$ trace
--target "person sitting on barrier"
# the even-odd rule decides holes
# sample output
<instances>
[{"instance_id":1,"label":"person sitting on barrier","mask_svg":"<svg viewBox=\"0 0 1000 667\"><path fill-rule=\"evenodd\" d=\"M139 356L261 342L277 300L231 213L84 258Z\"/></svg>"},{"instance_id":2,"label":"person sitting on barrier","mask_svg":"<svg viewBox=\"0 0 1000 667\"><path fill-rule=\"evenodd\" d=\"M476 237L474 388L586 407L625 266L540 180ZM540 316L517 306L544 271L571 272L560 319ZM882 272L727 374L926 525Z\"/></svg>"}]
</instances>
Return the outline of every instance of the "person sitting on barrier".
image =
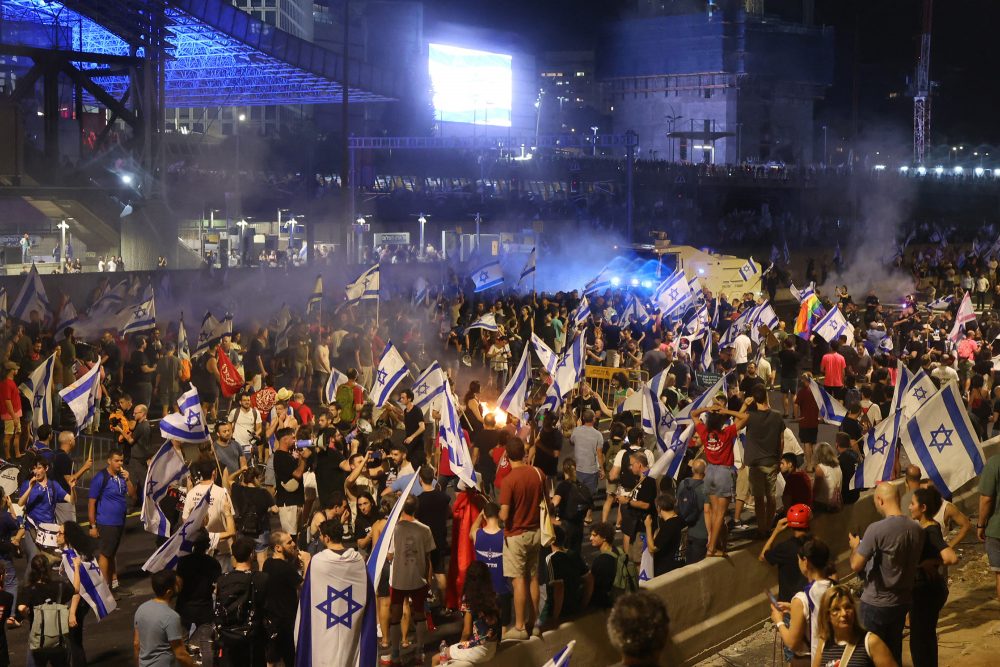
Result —
<instances>
[{"instance_id":1,"label":"person sitting on barrier","mask_svg":"<svg viewBox=\"0 0 1000 667\"><path fill-rule=\"evenodd\" d=\"M666 647L669 637L669 618L666 607L662 600L652 592L640 591L620 597L608 616L607 630L610 643L621 656L621 661L610 667L653 667L660 664L660 656Z\"/></svg>"}]
</instances>

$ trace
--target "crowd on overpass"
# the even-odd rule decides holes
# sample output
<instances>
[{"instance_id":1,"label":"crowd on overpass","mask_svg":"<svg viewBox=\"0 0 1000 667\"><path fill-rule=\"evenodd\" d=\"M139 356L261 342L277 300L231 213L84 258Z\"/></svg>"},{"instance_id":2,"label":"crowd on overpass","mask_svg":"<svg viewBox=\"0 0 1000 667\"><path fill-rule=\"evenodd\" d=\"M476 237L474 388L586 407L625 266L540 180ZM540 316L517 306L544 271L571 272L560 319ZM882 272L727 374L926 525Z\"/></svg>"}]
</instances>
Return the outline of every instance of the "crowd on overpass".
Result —
<instances>
[{"instance_id":1,"label":"crowd on overpass","mask_svg":"<svg viewBox=\"0 0 1000 667\"><path fill-rule=\"evenodd\" d=\"M206 318L196 340L172 322L122 320L106 309L107 326L55 328L59 315L13 301L0 350L6 378L0 388L5 452L19 478L0 517L0 551L10 639L38 664L58 649L82 665L105 617L127 589L115 573L139 566L118 555L123 541L147 545L154 598L135 610L135 649L140 665L170 654L178 665L220 654L223 663L296 664L296 656L344 655L385 665L424 664L440 641L436 664L485 663L507 642L526 641L589 609L612 609L607 626L627 665L654 659L667 635L667 615L659 596L641 592L647 581L761 539L761 559L780 571L774 615L791 660L825 664L851 650L848 664L902 665L903 621L909 611L914 665L936 665L935 626L948 595L944 573L973 524L949 499L958 488L948 472L909 455L899 423L919 430L932 405L903 413L899 387L924 387L927 401L956 400L946 425L972 445L1000 429L1000 385L995 387L992 346L1000 321L990 307L975 312L944 262L961 260L964 270L995 285L998 267L986 251L920 263L921 288L934 287L933 304L907 296L903 308L885 306L877 294L803 294L796 320L780 320L764 296L692 290L682 305L593 283L548 295L483 283L478 274L439 285L386 285L369 269L338 299L317 293L304 308L275 310L267 320ZM817 516L872 501L884 518L851 537L851 568L869 573L860 601L832 575L831 548L809 532ZM1000 457L975 469L982 498L977 529L1000 585ZM58 647L35 635L50 600L73 619ZM116 442L102 457L80 457L74 442L81 430L105 433ZM139 309L141 288L121 294L122 312ZM824 313L841 313L844 323L831 334ZM894 444L888 457L877 439L887 433ZM905 497L888 481L905 477ZM652 637L648 618L663 619Z\"/></svg>"}]
</instances>

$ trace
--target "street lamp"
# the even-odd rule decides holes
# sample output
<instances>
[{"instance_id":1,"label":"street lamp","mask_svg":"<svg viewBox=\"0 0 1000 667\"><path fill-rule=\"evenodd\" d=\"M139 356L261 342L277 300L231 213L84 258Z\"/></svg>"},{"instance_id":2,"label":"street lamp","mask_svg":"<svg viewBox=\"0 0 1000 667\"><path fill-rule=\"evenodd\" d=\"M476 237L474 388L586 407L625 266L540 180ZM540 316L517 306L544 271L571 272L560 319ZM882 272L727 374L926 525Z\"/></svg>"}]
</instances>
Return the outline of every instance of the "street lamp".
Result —
<instances>
[{"instance_id":1,"label":"street lamp","mask_svg":"<svg viewBox=\"0 0 1000 667\"><path fill-rule=\"evenodd\" d=\"M64 218L57 226L61 232L60 257L64 267L65 265L66 232L69 226ZM62 271L65 272L65 269Z\"/></svg>"},{"instance_id":2,"label":"street lamp","mask_svg":"<svg viewBox=\"0 0 1000 667\"><path fill-rule=\"evenodd\" d=\"M422 213L420 213L417 219L420 225L419 245L418 257L423 257L425 252L425 226L428 218Z\"/></svg>"},{"instance_id":3,"label":"street lamp","mask_svg":"<svg viewBox=\"0 0 1000 667\"><path fill-rule=\"evenodd\" d=\"M592 156L596 158L597 142L597 134L599 127L597 126L591 126L590 130L591 129L593 133L593 145Z\"/></svg>"}]
</instances>

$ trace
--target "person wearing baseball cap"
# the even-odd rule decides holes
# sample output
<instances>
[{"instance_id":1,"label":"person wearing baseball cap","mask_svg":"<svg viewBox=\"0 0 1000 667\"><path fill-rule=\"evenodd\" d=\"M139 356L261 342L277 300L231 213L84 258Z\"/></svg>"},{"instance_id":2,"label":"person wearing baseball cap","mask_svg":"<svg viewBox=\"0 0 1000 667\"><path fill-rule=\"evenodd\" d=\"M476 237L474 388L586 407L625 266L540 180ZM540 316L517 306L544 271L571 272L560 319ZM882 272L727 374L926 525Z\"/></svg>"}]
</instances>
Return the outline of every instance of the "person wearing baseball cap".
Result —
<instances>
[{"instance_id":1,"label":"person wearing baseball cap","mask_svg":"<svg viewBox=\"0 0 1000 667\"><path fill-rule=\"evenodd\" d=\"M758 559L777 567L779 586L777 600L788 603L795 594L803 589L808 582L799 568L798 557L799 548L811 538L809 530L812 512L809 506L797 503L789 508L785 517L779 520L772 533L762 549ZM792 536L775 544L777 537L787 529L791 529Z\"/></svg>"}]
</instances>

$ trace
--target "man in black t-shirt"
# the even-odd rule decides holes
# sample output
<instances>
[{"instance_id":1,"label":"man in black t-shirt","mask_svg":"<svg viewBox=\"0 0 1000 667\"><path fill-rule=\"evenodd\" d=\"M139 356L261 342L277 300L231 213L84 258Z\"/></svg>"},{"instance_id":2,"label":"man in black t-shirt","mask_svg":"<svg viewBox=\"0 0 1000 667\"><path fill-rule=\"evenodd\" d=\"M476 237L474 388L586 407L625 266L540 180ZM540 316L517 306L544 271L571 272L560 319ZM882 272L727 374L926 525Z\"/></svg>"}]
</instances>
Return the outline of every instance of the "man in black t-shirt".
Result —
<instances>
[{"instance_id":1,"label":"man in black t-shirt","mask_svg":"<svg viewBox=\"0 0 1000 667\"><path fill-rule=\"evenodd\" d=\"M491 455L491 451L500 443L500 439L503 432L496 428L495 417L491 412L484 416L482 429L472 432L471 437L473 448L471 454L475 463L475 471L482 476L483 492L491 497L493 493L493 487L496 476L496 465Z\"/></svg>"},{"instance_id":2,"label":"man in black t-shirt","mask_svg":"<svg viewBox=\"0 0 1000 667\"><path fill-rule=\"evenodd\" d=\"M425 423L422 411L414 403L414 395L412 389L404 389L400 395L404 410L403 419L406 436L403 441L407 449L407 458L415 468L424 464L426 457L424 442Z\"/></svg>"},{"instance_id":3,"label":"man in black t-shirt","mask_svg":"<svg viewBox=\"0 0 1000 667\"><path fill-rule=\"evenodd\" d=\"M277 663L283 660L285 665L293 665L295 661L294 626L298 605L298 590L303 580L302 575L309 561L309 556L299 550L292 536L286 532L281 531L272 533L271 545L273 555L264 564L262 570L268 577L268 594L263 604L264 614L271 622L274 635L267 643L267 663Z\"/></svg>"},{"instance_id":4,"label":"man in black t-shirt","mask_svg":"<svg viewBox=\"0 0 1000 667\"><path fill-rule=\"evenodd\" d=\"M206 554L211 542L206 530L198 530L192 538L192 553L178 559L176 570L183 582L183 586L176 599L175 609L180 616L182 627L186 629L194 625L196 629L190 638L193 643L210 640L212 635L213 611L213 589L216 582L222 574L221 566L215 558Z\"/></svg>"},{"instance_id":5,"label":"man in black t-shirt","mask_svg":"<svg viewBox=\"0 0 1000 667\"><path fill-rule=\"evenodd\" d=\"M654 504L657 496L657 487L656 480L648 476L647 460L644 454L640 452L631 452L629 456L629 467L631 472L638 481L636 485L630 489L627 495L622 494L617 497L622 513L623 546L625 551L629 551L630 545L637 535L644 527L645 517L655 512Z\"/></svg>"},{"instance_id":6,"label":"man in black t-shirt","mask_svg":"<svg viewBox=\"0 0 1000 667\"><path fill-rule=\"evenodd\" d=\"M803 505L797 505L789 509L789 517L780 519L760 553L759 560L777 566L779 587L777 599L782 602L790 602L793 596L804 589L808 582L799 567L798 554L800 547L812 538L809 532L809 522L811 514L809 508ZM776 538L787 528L792 528L792 537L775 545Z\"/></svg>"},{"instance_id":7,"label":"man in black t-shirt","mask_svg":"<svg viewBox=\"0 0 1000 667\"><path fill-rule=\"evenodd\" d=\"M326 412L320 412L317 418L318 433L315 439L315 450L313 456L312 467L316 476L317 494L321 504L325 503L334 491L344 492L344 484L350 471L350 466L340 450L344 439L341 434L330 422L330 415Z\"/></svg>"},{"instance_id":8,"label":"man in black t-shirt","mask_svg":"<svg viewBox=\"0 0 1000 667\"><path fill-rule=\"evenodd\" d=\"M227 621L234 625L221 625L219 640L222 656L222 664L244 667L257 667L264 664L268 637L266 628L261 618L252 612L264 605L269 598L269 575L265 573L254 573L252 566L254 544L252 538L240 537L231 545L234 569L217 580L216 600L220 607L226 608ZM242 632L246 623L253 621L246 636Z\"/></svg>"},{"instance_id":9,"label":"man in black t-shirt","mask_svg":"<svg viewBox=\"0 0 1000 667\"><path fill-rule=\"evenodd\" d=\"M431 565L439 591L439 600L443 601L447 583L448 557L450 552L448 539L447 520L451 516L450 499L446 493L434 485L435 471L429 466L423 466L419 472L419 481L422 493L418 497L419 503L415 518L429 528L434 539L435 547L430 554Z\"/></svg>"},{"instance_id":10,"label":"man in black t-shirt","mask_svg":"<svg viewBox=\"0 0 1000 667\"><path fill-rule=\"evenodd\" d=\"M298 459L293 455L292 450L295 440L295 430L291 428L280 428L275 432L276 444L274 454L275 498L282 530L291 534L297 534L300 515L304 504L303 476L307 461L312 451L308 448L297 449Z\"/></svg>"}]
</instances>

